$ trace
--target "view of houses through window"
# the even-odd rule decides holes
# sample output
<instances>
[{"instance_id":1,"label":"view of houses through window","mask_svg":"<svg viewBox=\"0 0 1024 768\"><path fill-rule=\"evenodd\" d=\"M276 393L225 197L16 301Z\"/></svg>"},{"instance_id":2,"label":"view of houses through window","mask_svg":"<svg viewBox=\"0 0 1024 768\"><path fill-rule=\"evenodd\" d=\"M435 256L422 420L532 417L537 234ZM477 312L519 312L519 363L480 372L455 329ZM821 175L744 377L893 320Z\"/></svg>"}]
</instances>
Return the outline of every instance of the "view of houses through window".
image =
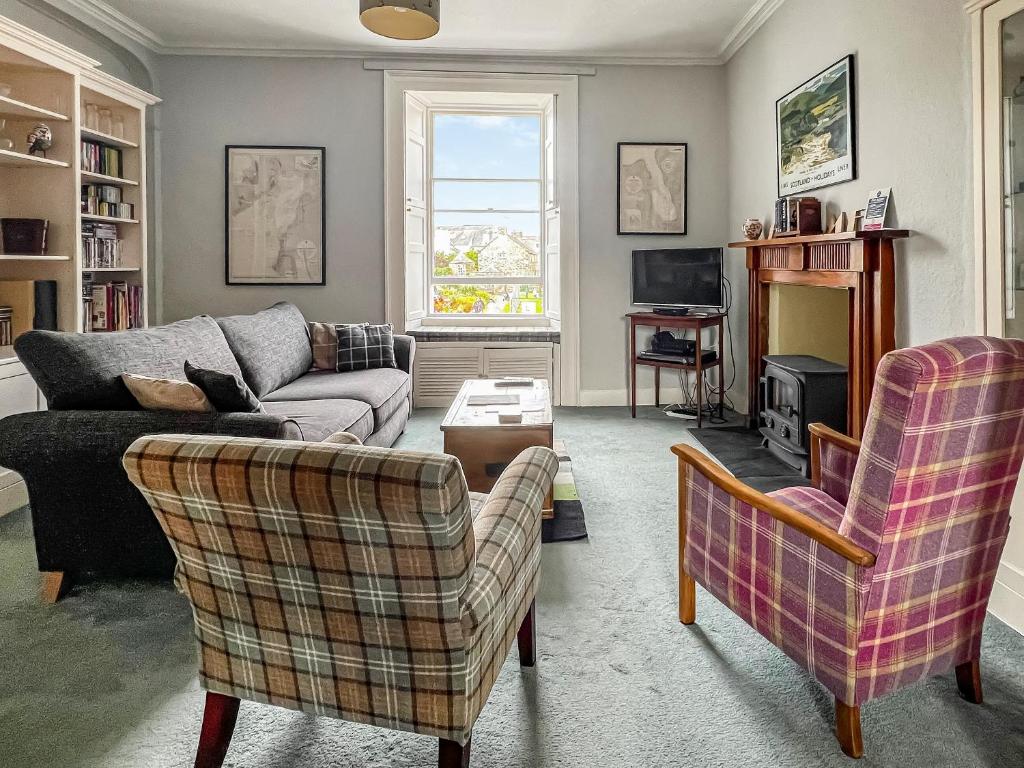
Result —
<instances>
[{"instance_id":1,"label":"view of houses through window","mask_svg":"<svg viewBox=\"0 0 1024 768\"><path fill-rule=\"evenodd\" d=\"M431 307L433 314L543 315L542 179L542 123L540 114L471 114L435 113L432 118L432 207L433 235L431 281Z\"/></svg>"}]
</instances>

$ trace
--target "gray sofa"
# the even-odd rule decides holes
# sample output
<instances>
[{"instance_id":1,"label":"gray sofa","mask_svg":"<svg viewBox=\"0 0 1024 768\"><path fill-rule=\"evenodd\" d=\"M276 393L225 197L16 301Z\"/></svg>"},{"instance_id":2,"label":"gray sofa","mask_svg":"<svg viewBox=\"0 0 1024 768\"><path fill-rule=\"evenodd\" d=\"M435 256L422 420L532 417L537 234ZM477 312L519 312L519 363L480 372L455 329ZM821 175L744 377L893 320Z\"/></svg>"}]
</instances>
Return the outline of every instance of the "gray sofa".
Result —
<instances>
[{"instance_id":1,"label":"gray sofa","mask_svg":"<svg viewBox=\"0 0 1024 768\"><path fill-rule=\"evenodd\" d=\"M311 370L312 352L305 318L293 304L281 303L256 314L217 318L202 316L150 329L101 334L79 334L33 331L18 338L14 349L47 400L49 411L13 415L0 421L0 465L21 473L29 489L39 568L75 579L87 575L168 577L173 571L174 557L147 504L126 477L120 460L128 446L141 435L160 433L211 434L319 441L338 431L351 432L367 444L388 447L403 433L411 410L411 374L416 344L410 336L395 336L396 367L344 373ZM183 366L186 359L198 366L239 374L262 401L265 413L177 413L141 410L120 379L123 372L184 380Z\"/></svg>"}]
</instances>

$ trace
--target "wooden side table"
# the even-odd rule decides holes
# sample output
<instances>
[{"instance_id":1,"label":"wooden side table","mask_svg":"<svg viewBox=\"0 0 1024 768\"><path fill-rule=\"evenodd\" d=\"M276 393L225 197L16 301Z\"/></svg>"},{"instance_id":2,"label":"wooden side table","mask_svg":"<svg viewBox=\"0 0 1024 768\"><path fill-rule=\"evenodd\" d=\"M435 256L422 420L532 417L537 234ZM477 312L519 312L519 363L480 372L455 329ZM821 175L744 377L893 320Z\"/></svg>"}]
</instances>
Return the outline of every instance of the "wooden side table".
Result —
<instances>
[{"instance_id":1,"label":"wooden side table","mask_svg":"<svg viewBox=\"0 0 1024 768\"><path fill-rule=\"evenodd\" d=\"M504 470L524 449L535 446L553 448L553 419L549 386L547 380L535 379L531 385L519 387L495 387L495 380L472 379L465 382L442 422L441 429L444 435L444 452L460 459L469 490L484 493L489 493ZM521 423L501 423L495 406L473 406L468 401L471 395L519 395L522 418ZM543 519L551 519L553 515L553 489L544 500Z\"/></svg>"},{"instance_id":2,"label":"wooden side table","mask_svg":"<svg viewBox=\"0 0 1024 768\"><path fill-rule=\"evenodd\" d=\"M697 377L697 428L702 428L702 415L704 372L718 368L719 393L718 402L719 417L724 416L724 366L722 348L725 313L693 314L679 316L659 314L652 312L639 312L625 315L630 321L629 353L630 365L630 401L632 417L636 418L636 380L637 366L646 366L654 368L655 380L655 407L660 406L660 369L665 368L695 372ZM694 330L696 334L696 347L693 364L666 360L645 359L638 356L636 345L636 334L638 326L652 326L658 332L665 328ZM702 359L702 331L707 328L717 328L719 352L716 361L704 363Z\"/></svg>"}]
</instances>

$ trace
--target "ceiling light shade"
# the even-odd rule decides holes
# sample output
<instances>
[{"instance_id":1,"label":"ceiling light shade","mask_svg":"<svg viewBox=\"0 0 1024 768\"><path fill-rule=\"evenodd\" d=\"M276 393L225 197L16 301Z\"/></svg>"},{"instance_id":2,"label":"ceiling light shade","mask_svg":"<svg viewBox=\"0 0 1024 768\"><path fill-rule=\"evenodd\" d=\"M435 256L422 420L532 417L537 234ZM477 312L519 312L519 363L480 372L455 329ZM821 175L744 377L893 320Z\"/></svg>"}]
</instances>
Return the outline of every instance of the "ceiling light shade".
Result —
<instances>
[{"instance_id":1,"label":"ceiling light shade","mask_svg":"<svg viewBox=\"0 0 1024 768\"><path fill-rule=\"evenodd\" d=\"M360 20L364 27L375 33L388 38L404 40L422 40L436 35L440 27L440 0L360 0Z\"/></svg>"}]
</instances>

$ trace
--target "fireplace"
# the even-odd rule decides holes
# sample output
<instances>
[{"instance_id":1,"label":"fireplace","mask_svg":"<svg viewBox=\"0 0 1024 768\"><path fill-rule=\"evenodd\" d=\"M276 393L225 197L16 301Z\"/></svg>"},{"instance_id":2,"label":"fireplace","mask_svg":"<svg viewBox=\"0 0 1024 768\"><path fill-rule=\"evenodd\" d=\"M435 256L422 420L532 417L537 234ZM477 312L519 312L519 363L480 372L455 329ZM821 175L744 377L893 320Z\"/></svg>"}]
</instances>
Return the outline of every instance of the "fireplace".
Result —
<instances>
[{"instance_id":1,"label":"fireplace","mask_svg":"<svg viewBox=\"0 0 1024 768\"><path fill-rule=\"evenodd\" d=\"M764 376L764 356L770 353L769 343L772 321L771 286L776 285L812 286L844 290L848 297L848 385L845 422L837 426L854 438L861 438L866 420L877 366L882 356L895 348L895 243L911 234L905 230L876 230L766 239L731 243L729 247L745 249L748 272L748 389L750 426L756 426L766 404L760 401L761 391L760 379ZM813 350L788 348L780 351L807 352ZM785 312L785 303L780 301L776 312Z\"/></svg>"},{"instance_id":2,"label":"fireplace","mask_svg":"<svg viewBox=\"0 0 1024 768\"><path fill-rule=\"evenodd\" d=\"M763 358L765 374L761 379L762 391L761 432L770 451L777 457L809 477L810 469L810 440L808 424L821 422L842 432L846 424L847 404L847 368L820 358L804 355L767 355Z\"/></svg>"}]
</instances>

